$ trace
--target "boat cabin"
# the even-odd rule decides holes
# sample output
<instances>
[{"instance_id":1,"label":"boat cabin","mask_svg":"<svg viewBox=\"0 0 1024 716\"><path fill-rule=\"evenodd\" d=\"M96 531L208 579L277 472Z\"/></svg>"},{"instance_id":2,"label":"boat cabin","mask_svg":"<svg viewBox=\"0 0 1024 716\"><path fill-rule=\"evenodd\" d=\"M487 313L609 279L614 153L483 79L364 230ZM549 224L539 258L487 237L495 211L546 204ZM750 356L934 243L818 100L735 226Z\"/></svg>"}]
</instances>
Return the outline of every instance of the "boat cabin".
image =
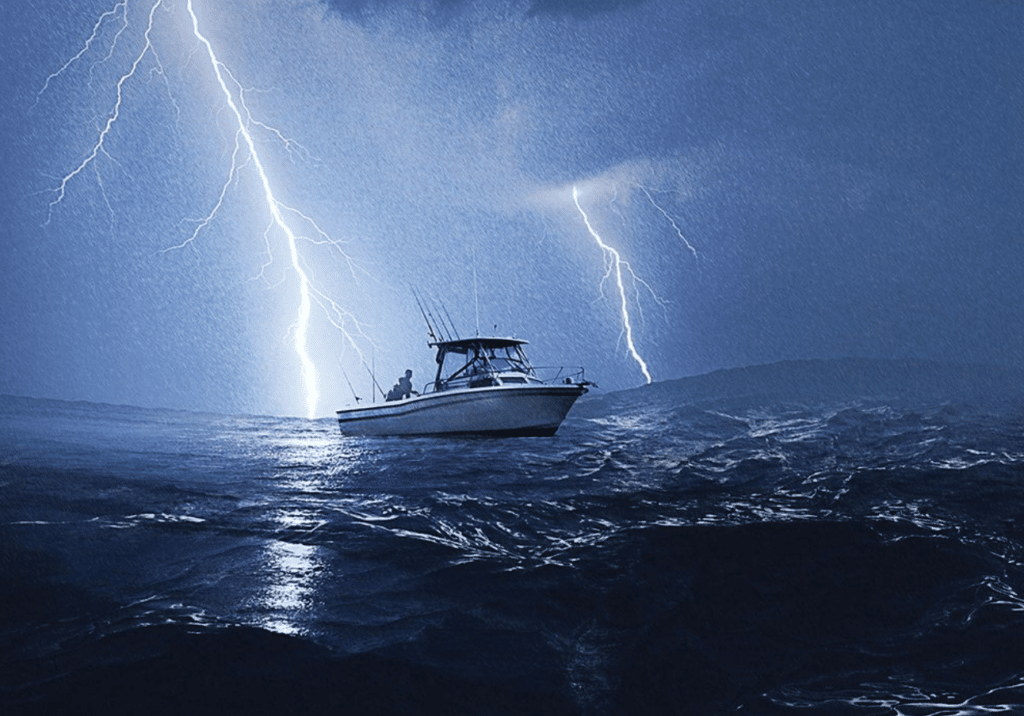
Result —
<instances>
[{"instance_id":1,"label":"boat cabin","mask_svg":"<svg viewBox=\"0 0 1024 716\"><path fill-rule=\"evenodd\" d=\"M434 342L428 345L437 349L436 359L438 369L433 388L435 392L459 388L474 388L516 384L540 383L522 348L528 341L514 338L477 337L464 339Z\"/></svg>"}]
</instances>

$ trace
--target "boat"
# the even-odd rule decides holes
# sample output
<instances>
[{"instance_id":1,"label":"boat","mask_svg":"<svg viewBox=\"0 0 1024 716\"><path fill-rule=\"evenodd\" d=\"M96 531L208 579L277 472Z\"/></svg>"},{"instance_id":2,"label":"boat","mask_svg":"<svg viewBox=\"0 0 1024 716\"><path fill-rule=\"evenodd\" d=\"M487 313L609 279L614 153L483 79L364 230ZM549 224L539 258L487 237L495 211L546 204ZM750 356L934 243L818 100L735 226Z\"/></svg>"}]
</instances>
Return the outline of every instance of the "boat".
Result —
<instances>
[{"instance_id":1,"label":"boat","mask_svg":"<svg viewBox=\"0 0 1024 716\"><path fill-rule=\"evenodd\" d=\"M593 384L584 379L582 367L568 374L563 368L533 368L523 348L529 343L516 337L479 337L431 341L428 345L436 350L437 374L420 392L411 391L407 397L369 405L355 406L336 411L343 434L385 436L460 436L527 437L554 436L574 403Z\"/></svg>"}]
</instances>

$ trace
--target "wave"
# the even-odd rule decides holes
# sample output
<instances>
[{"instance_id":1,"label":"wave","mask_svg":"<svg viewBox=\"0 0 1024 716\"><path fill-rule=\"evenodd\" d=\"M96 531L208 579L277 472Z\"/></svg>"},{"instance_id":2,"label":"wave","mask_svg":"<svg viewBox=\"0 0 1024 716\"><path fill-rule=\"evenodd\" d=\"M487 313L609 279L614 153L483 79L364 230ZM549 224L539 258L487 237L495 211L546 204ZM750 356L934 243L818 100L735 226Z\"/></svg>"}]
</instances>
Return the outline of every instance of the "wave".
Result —
<instances>
[{"instance_id":1,"label":"wave","mask_svg":"<svg viewBox=\"0 0 1024 716\"><path fill-rule=\"evenodd\" d=\"M367 713L807 713L937 714L1018 708L1024 701L1024 532L1024 424L1016 373L998 370L974 382L999 388L993 393L954 385L964 371L935 365L811 361L723 372L580 401L555 438L487 440L347 438L329 421L229 416L0 398L4 456L0 462L0 702L7 713L44 713L105 704L105 712L216 712L281 706L317 714L357 706Z\"/></svg>"}]
</instances>

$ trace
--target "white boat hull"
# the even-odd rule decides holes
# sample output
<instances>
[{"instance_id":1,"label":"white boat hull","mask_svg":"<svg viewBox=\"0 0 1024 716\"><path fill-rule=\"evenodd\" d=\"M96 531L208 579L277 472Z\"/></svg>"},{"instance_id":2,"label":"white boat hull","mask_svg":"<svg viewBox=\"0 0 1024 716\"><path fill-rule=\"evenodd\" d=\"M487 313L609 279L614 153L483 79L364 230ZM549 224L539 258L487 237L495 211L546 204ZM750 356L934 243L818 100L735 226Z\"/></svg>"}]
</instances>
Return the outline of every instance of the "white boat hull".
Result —
<instances>
[{"instance_id":1,"label":"white boat hull","mask_svg":"<svg viewBox=\"0 0 1024 716\"><path fill-rule=\"evenodd\" d=\"M576 384L534 385L509 385L449 390L417 396L404 400L351 408L337 411L340 428L344 434L387 436L450 435L525 436L550 436L555 434L576 399L587 390L583 385Z\"/></svg>"}]
</instances>

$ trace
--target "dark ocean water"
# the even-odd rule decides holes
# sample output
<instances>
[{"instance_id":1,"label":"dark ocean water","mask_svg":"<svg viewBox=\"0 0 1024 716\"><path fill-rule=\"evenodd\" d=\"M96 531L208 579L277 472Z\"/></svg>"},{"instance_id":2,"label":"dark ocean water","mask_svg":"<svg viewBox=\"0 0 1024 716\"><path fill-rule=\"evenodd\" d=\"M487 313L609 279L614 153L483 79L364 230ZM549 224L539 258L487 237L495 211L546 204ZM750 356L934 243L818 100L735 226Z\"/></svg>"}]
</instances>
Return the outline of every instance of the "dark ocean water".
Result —
<instances>
[{"instance_id":1,"label":"dark ocean water","mask_svg":"<svg viewBox=\"0 0 1024 716\"><path fill-rule=\"evenodd\" d=\"M717 374L583 400L554 438L485 440L343 438L333 421L213 415L0 396L0 713L716 714L968 714L1024 712L1024 382L1015 373L849 361L794 363Z\"/></svg>"}]
</instances>

